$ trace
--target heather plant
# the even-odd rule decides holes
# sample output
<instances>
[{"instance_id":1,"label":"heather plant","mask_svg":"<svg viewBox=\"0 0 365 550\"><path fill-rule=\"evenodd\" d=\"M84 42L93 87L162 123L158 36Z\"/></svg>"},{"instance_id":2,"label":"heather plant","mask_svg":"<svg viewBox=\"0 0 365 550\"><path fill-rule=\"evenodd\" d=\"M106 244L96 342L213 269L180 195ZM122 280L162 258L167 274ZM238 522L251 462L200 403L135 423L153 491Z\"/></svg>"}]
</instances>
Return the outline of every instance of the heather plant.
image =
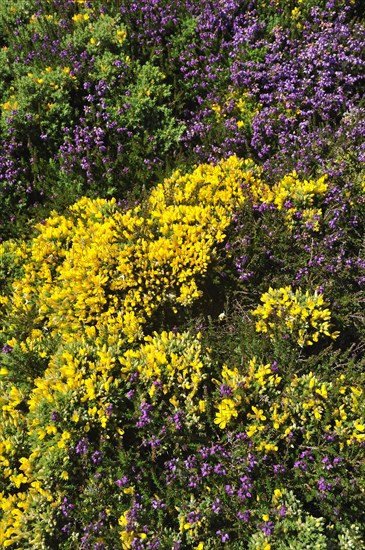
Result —
<instances>
[{"instance_id":1,"label":"heather plant","mask_svg":"<svg viewBox=\"0 0 365 550\"><path fill-rule=\"evenodd\" d=\"M255 8L262 19L268 23L272 27L278 24L289 28L291 33L295 33L299 36L300 31L304 27L306 22L311 16L313 10L320 10L328 13L332 16L343 13L344 11L349 12L353 15L357 13L360 7L356 1L348 0L344 1L340 0L293 0L288 2L284 2L280 0L255 0L250 3L251 8Z\"/></svg>"},{"instance_id":2,"label":"heather plant","mask_svg":"<svg viewBox=\"0 0 365 550\"><path fill-rule=\"evenodd\" d=\"M133 189L134 194L183 165L190 167L196 162L215 162L230 155L253 156L265 164L267 175L318 170L343 172L350 161L342 153L350 139L352 154L362 159L363 143L361 124L361 86L363 81L362 42L362 21L353 22L352 17L360 12L356 3L320 2L307 1L299 3L255 2L242 3L232 0L216 3L205 1L198 6L188 2L135 3L35 2L25 3L18 0L2 4L3 46L1 52L1 137L4 151L1 161L1 197L7 214L2 221L3 235L15 234L26 218L45 217L54 204L69 205L83 194L120 197Z\"/></svg>"},{"instance_id":3,"label":"heather plant","mask_svg":"<svg viewBox=\"0 0 365 550\"><path fill-rule=\"evenodd\" d=\"M245 86L262 106L252 123L253 135L251 143L258 157L266 161L265 168L281 175L278 163L285 172L295 168L301 170L313 170L318 165L323 167L326 159L337 160L326 150L327 132L329 136L337 129L340 116L360 101L358 85L363 81L361 46L356 63L356 47L351 47L351 41L357 34L361 42L362 24L350 22L345 9L336 15L336 11L323 12L316 6L311 9L310 16L305 22L299 38L291 36L290 30L277 26L273 28L266 42L266 51L262 60L253 62L242 56L242 60L237 55L232 67L232 81L239 86ZM245 34L237 43L238 53L246 46L247 40ZM343 71L337 63L349 56ZM288 166L289 157L295 162ZM284 164L280 161L285 158Z\"/></svg>"},{"instance_id":4,"label":"heather plant","mask_svg":"<svg viewBox=\"0 0 365 550\"><path fill-rule=\"evenodd\" d=\"M102 79L96 83L85 82L83 87L87 90L85 114L73 128L65 127L65 141L60 147L60 169L70 177L85 181L87 189L92 192L98 191L107 195L121 197L130 180L132 167L136 187L138 182L147 181L161 168L162 160L170 149L178 142L182 129L177 125L167 104L171 89L164 82L165 75L148 62L143 66L135 65L133 70L135 82L126 90L121 89L118 98L124 98L123 102L115 104L115 88L119 85L114 82L114 88ZM99 185L102 178L104 182L104 189Z\"/></svg>"},{"instance_id":5,"label":"heather plant","mask_svg":"<svg viewBox=\"0 0 365 550\"><path fill-rule=\"evenodd\" d=\"M84 4L69 2L52 11L47 3L42 3L38 11L31 12L31 4L24 13L15 7L13 16L20 31L14 32L7 26L8 45L2 51L4 59L4 79L9 79L7 64L13 67L12 80L4 91L1 123L4 151L2 166L2 201L9 214L4 220L4 234L11 230L12 224L21 213L55 201L70 203L86 192L119 197L130 188L131 172L136 192L164 170L163 161L177 144L184 127L178 125L169 106L171 87L164 82L165 74L149 60L143 62L128 55L128 33L118 13L109 14Z\"/></svg>"}]
</instances>

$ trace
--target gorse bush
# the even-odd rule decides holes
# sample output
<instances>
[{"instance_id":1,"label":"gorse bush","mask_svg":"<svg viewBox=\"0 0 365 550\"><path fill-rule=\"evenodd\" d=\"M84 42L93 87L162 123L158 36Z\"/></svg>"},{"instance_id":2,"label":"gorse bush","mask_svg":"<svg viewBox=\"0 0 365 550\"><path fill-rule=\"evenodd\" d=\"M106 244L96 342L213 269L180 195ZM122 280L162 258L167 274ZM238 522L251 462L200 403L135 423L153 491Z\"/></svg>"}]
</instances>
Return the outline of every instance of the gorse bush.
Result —
<instances>
[{"instance_id":1,"label":"gorse bush","mask_svg":"<svg viewBox=\"0 0 365 550\"><path fill-rule=\"evenodd\" d=\"M242 549L257 550L365 548L365 409L364 222L365 218L364 123L364 10L361 2L329 0L171 1L5 0L0 7L0 465L0 546L23 549Z\"/></svg>"},{"instance_id":2,"label":"gorse bush","mask_svg":"<svg viewBox=\"0 0 365 550\"><path fill-rule=\"evenodd\" d=\"M330 337L334 339L338 337L338 333L329 333L330 327L329 323L331 315L330 310L324 307L324 301L323 296L316 293L310 295L308 291L304 294L299 288L294 294L290 287L286 287L275 290L271 288L261 298L262 303L252 313L260 318L256 325L256 331L259 332L269 333L271 338L277 338L276 333L288 337L293 336L299 346L312 345L322 334Z\"/></svg>"},{"instance_id":3,"label":"gorse bush","mask_svg":"<svg viewBox=\"0 0 365 550\"><path fill-rule=\"evenodd\" d=\"M221 363L213 358L202 334L191 329L181 332L173 323L184 323L181 310L196 302L195 310L203 312L208 270L217 269L230 249L223 245L235 211L245 205L254 209L253 197L268 187L254 163L233 157L215 166L203 165L188 175L177 172L160 184L137 206L126 208L112 200L83 198L62 215L55 213L38 225L32 241L15 244L10 241L2 245L4 272L11 256L15 265L11 283L4 278L3 306L2 433L3 493L2 544L20 546L30 540L34 546L91 547L100 544L109 547L197 546L262 539L266 545L278 542L292 516L287 503L304 483L310 487L303 510L305 526L321 511L327 529L335 520L333 508L347 524L348 506L352 505L351 520L361 524L362 461L365 415L362 382L342 375L317 377L313 372L292 375L283 358L279 361L264 362L254 355ZM331 315L322 295L288 288L266 292L248 322L257 331L268 332L273 345L283 337L292 336L290 346L299 361L302 346L337 337L330 327ZM154 312L171 309L171 330L160 332ZM271 190L270 199L281 216L282 183ZM292 526L294 541L300 529ZM332 526L334 539L339 534Z\"/></svg>"},{"instance_id":4,"label":"gorse bush","mask_svg":"<svg viewBox=\"0 0 365 550\"><path fill-rule=\"evenodd\" d=\"M254 179L249 169L244 170L246 163L233 158L216 167L200 166L189 176L181 176L178 171L172 177L156 187L145 202L125 211L117 206L115 199L82 199L70 208L70 216L54 214L38 226L39 234L27 245L21 245L16 252L22 259L24 275L13 285L14 291L10 301L9 328L15 335L10 345L32 351L41 350L44 341L53 341L64 332L63 339L87 336L92 338L106 333L108 345L124 337L132 343L141 334L140 329L156 308L170 302L173 308L193 302L201 293L195 281L206 273L217 244L223 241L233 208L245 199L240 181ZM31 333L25 337L24 331L19 332L16 320L18 316L31 317Z\"/></svg>"}]
</instances>

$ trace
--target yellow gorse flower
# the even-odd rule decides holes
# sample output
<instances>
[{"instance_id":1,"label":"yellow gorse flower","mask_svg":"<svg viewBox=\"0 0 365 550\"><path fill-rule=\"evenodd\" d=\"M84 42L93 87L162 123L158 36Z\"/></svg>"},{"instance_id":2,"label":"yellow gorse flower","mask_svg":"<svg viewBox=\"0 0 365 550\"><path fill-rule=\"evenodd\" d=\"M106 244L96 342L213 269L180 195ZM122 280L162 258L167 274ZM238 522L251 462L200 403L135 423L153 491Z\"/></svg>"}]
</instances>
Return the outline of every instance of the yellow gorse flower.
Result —
<instances>
[{"instance_id":1,"label":"yellow gorse flower","mask_svg":"<svg viewBox=\"0 0 365 550\"><path fill-rule=\"evenodd\" d=\"M179 402L184 400L185 406L199 415L205 410L205 402L201 400L193 400L201 384L206 377L206 369L210 362L208 357L203 352L200 340L191 336L187 332L179 334L164 331L160 334L156 333L152 336L145 337L144 342L138 350L132 349L127 350L119 359L121 366L121 374L123 379L127 380L131 373L138 373L140 383L146 390L151 399L155 395L156 382L161 386L163 394L169 398L169 402L174 406L178 406ZM175 397L178 392L179 400Z\"/></svg>"},{"instance_id":2,"label":"yellow gorse flower","mask_svg":"<svg viewBox=\"0 0 365 550\"><path fill-rule=\"evenodd\" d=\"M271 288L261 296L261 304L251 313L259 318L256 324L256 331L261 332L268 333L272 339L285 334L292 335L300 347L313 344L313 342L317 342L320 336L324 335L334 339L338 337L338 332L330 332L331 311L325 306L324 297L315 291L312 295L309 291L303 292L300 288L294 292L290 286L287 287L276 289Z\"/></svg>"},{"instance_id":3,"label":"yellow gorse flower","mask_svg":"<svg viewBox=\"0 0 365 550\"><path fill-rule=\"evenodd\" d=\"M214 423L218 425L222 429L224 429L230 421L233 418L238 416L238 413L236 409L236 403L231 399L223 399L221 403L218 406L218 411L214 420Z\"/></svg>"},{"instance_id":4,"label":"yellow gorse flower","mask_svg":"<svg viewBox=\"0 0 365 550\"><path fill-rule=\"evenodd\" d=\"M216 253L216 246L223 241L235 209L246 200L243 183L253 182L252 163L233 157L215 166L203 165L187 175L177 172L154 189L144 203L124 211L112 200L82 198L63 215L52 212L49 218L37 226L38 233L31 241L17 243L13 252L20 274L3 300L14 337L9 336L8 345L48 360L48 365L42 375L34 379L29 395L25 395L14 385L1 395L2 431L10 427L26 431L36 450L64 457L61 480L68 481L68 455L77 438L95 428L107 431L109 420L110 391L117 389L131 372L138 372L145 399L154 400L156 383L160 384L167 401L172 407L183 403L187 412L198 421L207 406L198 391L207 375L208 357L202 349L199 335L163 333L144 337L143 328L153 313L166 301L175 309L192 303L201 295L197 280L204 277ZM15 468L12 463L16 450L10 437L8 448L4 442L0 450L0 462L12 492L3 495L2 508L10 510L0 523L0 541L5 547L22 538L22 522L27 520L28 501L37 508L53 505L59 495L52 496L38 470L38 455L23 456ZM44 422L42 410L45 406L57 411L65 398L76 404L67 428L61 428L49 418ZM128 548L135 534L123 529L125 515L120 518L122 548ZM17 324L22 316L32 317L29 331L20 338ZM226 422L237 413L228 401L229 415L221 408L222 420ZM115 436L123 438L123 426L116 426ZM8 253L9 244L1 244L1 251ZM39 78L50 78L51 71L45 71ZM68 66L60 69L67 76L71 72ZM24 403L29 412L25 415L19 405Z\"/></svg>"},{"instance_id":5,"label":"yellow gorse flower","mask_svg":"<svg viewBox=\"0 0 365 550\"><path fill-rule=\"evenodd\" d=\"M276 184L272 186L258 180L249 188L254 202L259 203L274 204L278 210L285 210L285 218L287 224L290 228L294 226L294 221L293 217L296 211L300 210L302 214L302 219L299 223L303 224L315 231L319 231L319 222L322 216L322 210L315 207L316 200L325 196L328 189L327 176L325 175L317 180L300 180L295 171L290 174L285 176Z\"/></svg>"},{"instance_id":6,"label":"yellow gorse flower","mask_svg":"<svg viewBox=\"0 0 365 550\"><path fill-rule=\"evenodd\" d=\"M39 470L38 458L44 449L64 461L60 476L65 482L68 477L68 453L82 433L109 429L110 391L120 388L134 372L138 374L141 398L154 401L157 383L168 408L182 407L198 421L208 408L201 391L210 371L211 362L198 334L163 332L144 335L144 326L164 303L176 308L192 304L201 294L198 281L206 274L216 253L216 246L223 241L235 208L245 202L247 194L256 192L259 200L266 193L280 210L287 196L311 209L316 195L325 193L325 183L316 183L315 189L306 184L302 191L292 189L293 176L271 191L256 177L251 163L233 157L215 166L201 165L190 174L175 173L155 188L144 203L124 212L113 200L81 198L63 217L55 212L37 228L39 234L31 241L22 243L13 251L17 267L22 267L21 275L13 282L9 296L0 299L9 317L13 333L7 344L47 359L47 368L34 380L29 395L1 378L0 466L10 490L1 494L0 546L22 545L23 526L36 510L55 505L60 495L52 495ZM219 381L211 381L229 386L230 394L216 401L215 424L222 430L239 421L257 453L274 453L286 442L289 433L298 430L310 443L314 427L324 418L342 446L357 447L365 438L365 421L361 387L347 384L342 376L327 382L310 373L285 380L267 364L251 357L243 366L223 364ZM330 331L331 314L321 294L284 287L267 291L253 313L257 318L257 330L276 337L288 332L300 346L309 345L323 335L334 338L338 335ZM59 403L67 399L75 404L67 428L48 419L41 422L41 410L46 406L57 411ZM132 539L148 535L127 530L128 510L119 517L121 548L131 548ZM18 452L15 434L23 430L28 434L35 446L29 456ZM33 319L28 332L20 340L17 322L19 316ZM199 526L181 518L182 530L186 536ZM283 490L278 487L270 497L275 506L281 499ZM124 438L123 423L112 432L115 438ZM192 544L205 547L198 533ZM123 494L133 496L134 488L130 485ZM0 255L11 245L0 244ZM29 411L28 418L22 411L22 403Z\"/></svg>"},{"instance_id":7,"label":"yellow gorse flower","mask_svg":"<svg viewBox=\"0 0 365 550\"><path fill-rule=\"evenodd\" d=\"M154 189L145 203L125 212L119 210L114 200L84 198L70 208L69 216L60 216L54 212L44 224L38 226L39 235L27 246L24 276L13 284L13 298L14 312L29 312L32 306L39 312L33 324L42 324L44 329L29 334L23 343L23 349L43 354L47 339L59 334L65 343L78 336L86 341L107 334L109 346L122 337L131 342L141 338L143 325L156 309L167 300L175 306L190 304L202 295L197 283L197 276L204 276L214 255L214 246L223 240L234 209L245 200L241 182L252 179L251 164L233 157L216 166L204 165L198 167L192 174L182 175L178 172Z\"/></svg>"},{"instance_id":8,"label":"yellow gorse flower","mask_svg":"<svg viewBox=\"0 0 365 550\"><path fill-rule=\"evenodd\" d=\"M255 451L265 454L278 452L281 441L287 439L290 433L304 433L305 441L309 444L314 434L318 434L319 423L331 418L325 429L335 434L339 439L341 448L352 445L365 439L365 411L363 403L359 398L362 394L361 386L345 385L343 375L330 381L322 380L312 372L299 376L294 374L287 383L272 369L270 364L262 365L254 358L240 368L223 365L221 380L211 380L218 386L224 385L230 395L215 402L218 410L214 422L223 430L235 418L242 424L246 435L253 440ZM333 408L333 402L337 402L337 407Z\"/></svg>"}]
</instances>

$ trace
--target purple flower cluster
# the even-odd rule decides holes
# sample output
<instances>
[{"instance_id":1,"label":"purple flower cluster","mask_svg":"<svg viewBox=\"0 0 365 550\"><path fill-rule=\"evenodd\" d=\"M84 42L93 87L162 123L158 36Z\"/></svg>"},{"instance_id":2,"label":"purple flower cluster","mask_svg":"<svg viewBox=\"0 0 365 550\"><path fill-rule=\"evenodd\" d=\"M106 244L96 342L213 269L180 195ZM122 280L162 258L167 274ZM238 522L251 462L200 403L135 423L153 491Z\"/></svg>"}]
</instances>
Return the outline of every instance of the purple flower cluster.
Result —
<instances>
[{"instance_id":1,"label":"purple flower cluster","mask_svg":"<svg viewBox=\"0 0 365 550\"><path fill-rule=\"evenodd\" d=\"M322 496L325 496L325 493L331 490L333 486L333 484L329 482L326 482L324 478L322 477L318 480L317 485L317 487L320 492L321 492Z\"/></svg>"},{"instance_id":2,"label":"purple flower cluster","mask_svg":"<svg viewBox=\"0 0 365 550\"><path fill-rule=\"evenodd\" d=\"M142 428L151 422L151 419L150 414L153 409L152 405L144 401L143 401L140 406L141 415L136 423L136 427Z\"/></svg>"},{"instance_id":3,"label":"purple flower cluster","mask_svg":"<svg viewBox=\"0 0 365 550\"><path fill-rule=\"evenodd\" d=\"M240 33L236 38L236 58L232 65L231 75L234 85L248 90L261 107L253 120L251 145L269 173L282 175L284 170L294 168L301 172L310 171L316 164L323 169L336 160L336 150L326 152L332 135L348 144L349 135L356 136L356 145L359 159L363 153L365 135L362 129L363 111L358 107L365 78L365 61L362 53L364 48L364 25L348 21L346 10L338 14L313 8L310 17L305 23L299 37L293 37L290 30L276 27L266 41L258 40L254 43L247 39L247 33ZM251 61L244 55L249 46L261 54L264 48L261 61Z\"/></svg>"},{"instance_id":4,"label":"purple flower cluster","mask_svg":"<svg viewBox=\"0 0 365 550\"><path fill-rule=\"evenodd\" d=\"M347 10L313 8L298 37L290 28L275 27L271 29L255 9L255 2L251 2L251 9L242 10L238 2L227 1L213 7L204 2L195 28L193 38L178 59L186 91L194 100L194 107L185 110L181 119L187 128L182 140L187 148L193 149L200 161L213 161L232 154L256 156L261 159L268 173L276 176L294 168L303 173L316 167L327 168L337 163L337 172L341 171L343 165L340 144L344 150L350 145L357 159L363 158L364 151L363 110L359 105L365 76L363 55L364 41L363 24L352 22ZM246 119L237 111L237 103L244 96L246 105ZM219 104L219 120L214 112L213 104ZM334 146L328 151L330 141Z\"/></svg>"},{"instance_id":5,"label":"purple flower cluster","mask_svg":"<svg viewBox=\"0 0 365 550\"><path fill-rule=\"evenodd\" d=\"M77 444L75 448L76 453L80 455L87 453L89 442L87 438L85 437L83 437Z\"/></svg>"},{"instance_id":6,"label":"purple flower cluster","mask_svg":"<svg viewBox=\"0 0 365 550\"><path fill-rule=\"evenodd\" d=\"M13 113L8 128L1 133L2 153L0 157L0 191L10 203L16 202L5 223L20 210L54 198L54 190L48 189L48 179L71 180L77 189L121 196L130 183L131 174L147 183L179 158L191 164L194 160L214 162L229 155L254 156L264 164L268 175L277 176L294 168L301 172L320 168L341 173L349 162L363 162L365 153L364 110L361 101L365 75L363 23L352 21L354 10L350 1L344 6L328 3L326 8L312 7L299 32L290 26L273 25L266 18L260 0L243 3L238 0L205 1L175 0L169 2L128 0L119 6L86 6L91 28L105 17L126 29L126 40L117 46L110 37L100 35L99 47L94 49L82 39L72 19L78 12L77 2L66 1L39 4L34 14L34 29L28 39L29 19L22 15L16 18L16 29L8 38L12 45L12 59L30 104ZM53 91L31 77L34 72L63 68L67 73L58 74ZM241 258L241 281L247 281L254 275ZM42 113L35 113L32 104L39 101L42 91L45 95ZM99 69L101 51L108 57L108 69Z\"/></svg>"},{"instance_id":7,"label":"purple flower cluster","mask_svg":"<svg viewBox=\"0 0 365 550\"><path fill-rule=\"evenodd\" d=\"M11 346L7 344L5 344L2 348L2 353L7 354L11 353L13 350L12 346Z\"/></svg>"},{"instance_id":8,"label":"purple flower cluster","mask_svg":"<svg viewBox=\"0 0 365 550\"><path fill-rule=\"evenodd\" d=\"M310 450L305 450L300 453L299 458L299 459L295 461L293 465L295 469L300 469L304 471L308 470L308 464L314 461L314 458Z\"/></svg>"}]
</instances>

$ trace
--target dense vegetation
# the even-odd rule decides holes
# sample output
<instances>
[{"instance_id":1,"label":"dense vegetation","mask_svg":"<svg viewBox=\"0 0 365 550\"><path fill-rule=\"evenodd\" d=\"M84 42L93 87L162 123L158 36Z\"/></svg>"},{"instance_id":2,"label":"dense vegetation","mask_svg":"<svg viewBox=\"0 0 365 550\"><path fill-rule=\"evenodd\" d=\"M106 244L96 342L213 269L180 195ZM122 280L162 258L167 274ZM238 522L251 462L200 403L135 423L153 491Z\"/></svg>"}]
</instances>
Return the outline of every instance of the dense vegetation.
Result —
<instances>
[{"instance_id":1,"label":"dense vegetation","mask_svg":"<svg viewBox=\"0 0 365 550\"><path fill-rule=\"evenodd\" d=\"M0 7L0 380L0 546L23 549L181 549L316 550L365 548L365 238L365 11L361 0L2 0Z\"/></svg>"}]
</instances>

